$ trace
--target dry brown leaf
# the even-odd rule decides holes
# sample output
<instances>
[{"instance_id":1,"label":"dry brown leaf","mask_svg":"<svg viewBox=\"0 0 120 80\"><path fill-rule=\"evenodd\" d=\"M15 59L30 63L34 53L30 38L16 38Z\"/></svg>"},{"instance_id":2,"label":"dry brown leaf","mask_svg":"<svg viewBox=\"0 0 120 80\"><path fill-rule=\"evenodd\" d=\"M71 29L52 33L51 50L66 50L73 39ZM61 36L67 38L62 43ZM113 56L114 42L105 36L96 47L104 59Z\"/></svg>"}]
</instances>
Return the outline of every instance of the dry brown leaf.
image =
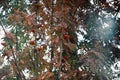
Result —
<instances>
[{"instance_id":1,"label":"dry brown leaf","mask_svg":"<svg viewBox=\"0 0 120 80\"><path fill-rule=\"evenodd\" d=\"M6 32L6 36L9 40L10 38L15 44L17 42L14 34L9 32Z\"/></svg>"},{"instance_id":2,"label":"dry brown leaf","mask_svg":"<svg viewBox=\"0 0 120 80\"><path fill-rule=\"evenodd\" d=\"M12 55L12 51L10 50L5 50L4 52L6 56L10 57Z\"/></svg>"}]
</instances>

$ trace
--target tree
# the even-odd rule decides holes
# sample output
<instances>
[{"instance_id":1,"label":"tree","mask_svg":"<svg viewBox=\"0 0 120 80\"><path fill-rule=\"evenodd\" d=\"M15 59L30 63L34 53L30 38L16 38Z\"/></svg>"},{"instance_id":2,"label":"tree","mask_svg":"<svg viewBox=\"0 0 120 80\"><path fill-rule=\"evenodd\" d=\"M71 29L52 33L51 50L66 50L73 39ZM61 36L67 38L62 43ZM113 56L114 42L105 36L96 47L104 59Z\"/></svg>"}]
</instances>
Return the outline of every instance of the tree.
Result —
<instances>
[{"instance_id":1,"label":"tree","mask_svg":"<svg viewBox=\"0 0 120 80\"><path fill-rule=\"evenodd\" d=\"M116 57L118 58L119 52L118 44L119 40L119 17L117 17L118 13L119 13L120 3L118 0L114 1L98 0L93 0L93 2L90 0L23 0L19 1L13 0L2 0L2 10L1 26L5 34L4 40L1 44L4 46L3 51L3 57L7 57L9 64L11 72L10 76L5 76L5 79L9 79L26 80L24 72L28 70L30 76L29 77L30 80L45 80L49 79L54 80L83 80L110 80L113 78L112 71L110 67ZM10 31L6 31L5 27L10 27L11 29ZM83 39L79 40L79 36L83 37ZM115 53L117 48L118 54Z\"/></svg>"}]
</instances>

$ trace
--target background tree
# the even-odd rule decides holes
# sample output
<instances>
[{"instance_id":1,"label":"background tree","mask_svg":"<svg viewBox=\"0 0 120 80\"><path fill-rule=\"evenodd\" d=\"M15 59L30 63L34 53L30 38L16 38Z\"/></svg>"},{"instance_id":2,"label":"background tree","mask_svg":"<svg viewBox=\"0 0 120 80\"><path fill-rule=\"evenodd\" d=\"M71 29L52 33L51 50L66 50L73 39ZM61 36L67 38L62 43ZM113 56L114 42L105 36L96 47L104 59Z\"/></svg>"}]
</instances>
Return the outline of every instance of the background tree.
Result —
<instances>
[{"instance_id":1,"label":"background tree","mask_svg":"<svg viewBox=\"0 0 120 80\"><path fill-rule=\"evenodd\" d=\"M24 80L26 79L24 71L28 71L30 80L45 80L49 79L54 80L67 80L65 79L74 80L91 80L89 79L96 80L111 80L113 77L112 71L110 67L113 63L115 58L119 58L119 24L119 20L118 13L119 15L120 2L117 0L110 1L102 0L45 0L23 0L19 1L13 0L2 0L1 3L1 26L5 34L4 40L5 41L1 43L4 47L2 51L3 55L2 56L7 58L10 67L11 73L4 77L5 80L10 79ZM8 27L11 29L9 32L4 28Z\"/></svg>"}]
</instances>

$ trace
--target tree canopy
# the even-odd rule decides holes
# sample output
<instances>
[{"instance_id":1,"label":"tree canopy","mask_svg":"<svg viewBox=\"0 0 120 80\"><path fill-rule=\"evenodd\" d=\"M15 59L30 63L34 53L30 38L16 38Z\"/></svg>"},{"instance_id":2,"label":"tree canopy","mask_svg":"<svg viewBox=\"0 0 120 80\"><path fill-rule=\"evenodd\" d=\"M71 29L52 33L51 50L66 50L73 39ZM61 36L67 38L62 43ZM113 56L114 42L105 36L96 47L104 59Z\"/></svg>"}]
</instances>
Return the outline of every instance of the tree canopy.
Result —
<instances>
[{"instance_id":1,"label":"tree canopy","mask_svg":"<svg viewBox=\"0 0 120 80\"><path fill-rule=\"evenodd\" d=\"M1 0L0 3L0 26L4 32L5 36L3 39L5 41L1 43L3 47L1 51L2 57L7 59L8 65L4 67L0 70L0 78L4 80L112 80L114 77L111 66L115 61L115 59L119 59L120 53L119 45L120 43L120 31L119 33L120 27L120 0ZM7 28L11 29L8 32Z\"/></svg>"}]
</instances>

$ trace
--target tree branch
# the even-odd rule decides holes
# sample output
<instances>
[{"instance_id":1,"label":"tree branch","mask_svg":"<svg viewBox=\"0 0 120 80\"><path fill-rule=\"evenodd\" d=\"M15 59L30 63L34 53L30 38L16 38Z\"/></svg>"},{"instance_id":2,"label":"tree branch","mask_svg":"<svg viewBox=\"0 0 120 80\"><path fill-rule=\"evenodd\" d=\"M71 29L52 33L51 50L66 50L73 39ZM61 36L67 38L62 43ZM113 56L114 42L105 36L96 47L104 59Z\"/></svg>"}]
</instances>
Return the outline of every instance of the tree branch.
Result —
<instances>
[{"instance_id":1,"label":"tree branch","mask_svg":"<svg viewBox=\"0 0 120 80\"><path fill-rule=\"evenodd\" d=\"M15 55L14 51L13 50L12 46L9 41L10 40L7 40L11 50L12 50L12 55L14 60L14 64L15 64L18 71L19 77L21 80L22 80L22 74L21 73L23 72L21 72L19 67L17 63L18 63L16 58ZM2 24L2 23L0 19L0 23L3 30L5 34L6 35L7 35L6 31ZM25 77L24 80L26 80Z\"/></svg>"}]
</instances>

